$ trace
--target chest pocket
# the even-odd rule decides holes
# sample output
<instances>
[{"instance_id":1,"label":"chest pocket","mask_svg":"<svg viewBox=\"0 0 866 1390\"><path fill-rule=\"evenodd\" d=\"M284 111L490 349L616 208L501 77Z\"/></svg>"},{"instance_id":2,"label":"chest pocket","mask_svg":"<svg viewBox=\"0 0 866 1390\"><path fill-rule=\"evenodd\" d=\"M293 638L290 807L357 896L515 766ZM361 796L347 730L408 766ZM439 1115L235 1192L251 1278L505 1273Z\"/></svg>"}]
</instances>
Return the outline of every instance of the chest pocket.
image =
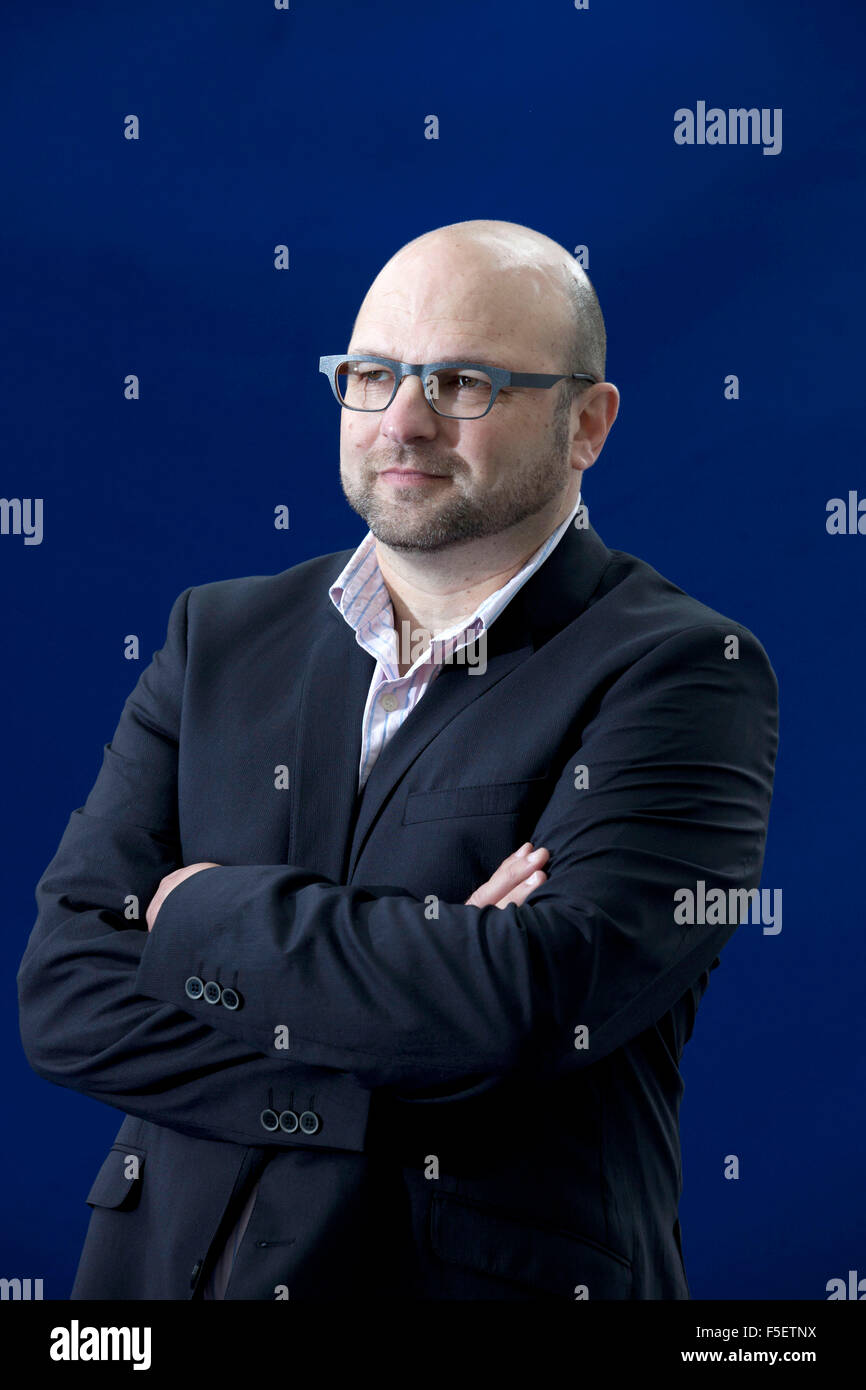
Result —
<instances>
[{"instance_id":1,"label":"chest pocket","mask_svg":"<svg viewBox=\"0 0 866 1390\"><path fill-rule=\"evenodd\" d=\"M439 790L410 793L407 798L402 823L406 825L429 821L481 816L513 815L540 810L544 789L549 784L546 777L527 780L448 788Z\"/></svg>"}]
</instances>

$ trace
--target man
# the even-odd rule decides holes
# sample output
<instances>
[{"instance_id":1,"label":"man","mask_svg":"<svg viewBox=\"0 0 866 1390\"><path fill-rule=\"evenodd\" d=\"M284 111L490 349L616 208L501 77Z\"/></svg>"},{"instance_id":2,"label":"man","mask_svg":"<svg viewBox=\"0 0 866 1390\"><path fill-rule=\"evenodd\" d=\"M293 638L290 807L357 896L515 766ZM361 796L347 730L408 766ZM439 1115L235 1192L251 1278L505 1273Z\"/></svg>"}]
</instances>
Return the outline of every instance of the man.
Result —
<instances>
[{"instance_id":1,"label":"man","mask_svg":"<svg viewBox=\"0 0 866 1390\"><path fill-rule=\"evenodd\" d=\"M754 889L760 881L777 743L777 684L763 648L748 630L683 593L639 559L607 548L587 521L580 480L599 454L618 410L618 390L605 380L605 324L588 277L556 242L514 223L468 222L434 230L403 247L376 277L360 309L346 355L320 363L341 407L341 479L347 499L371 529L358 548L310 560L281 574L197 585L175 600L164 645L129 696L96 782L37 887L39 915L19 973L22 1039L35 1071L128 1112L86 1200L94 1208L72 1298L688 1299L680 1236L679 1061L718 953L738 925L735 912L689 926L678 907L684 893Z\"/></svg>"}]
</instances>

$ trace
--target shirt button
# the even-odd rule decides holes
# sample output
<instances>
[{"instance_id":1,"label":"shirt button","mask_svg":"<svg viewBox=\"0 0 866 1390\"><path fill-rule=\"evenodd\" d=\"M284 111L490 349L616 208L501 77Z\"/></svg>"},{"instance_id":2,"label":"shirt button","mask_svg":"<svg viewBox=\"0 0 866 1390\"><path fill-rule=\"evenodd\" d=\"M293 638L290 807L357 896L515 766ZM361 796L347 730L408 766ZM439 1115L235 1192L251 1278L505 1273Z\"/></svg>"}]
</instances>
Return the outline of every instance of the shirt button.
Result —
<instances>
[{"instance_id":1,"label":"shirt button","mask_svg":"<svg viewBox=\"0 0 866 1390\"><path fill-rule=\"evenodd\" d=\"M392 693L387 693L382 696L380 704L383 709L389 712L396 710L399 704L397 696Z\"/></svg>"}]
</instances>

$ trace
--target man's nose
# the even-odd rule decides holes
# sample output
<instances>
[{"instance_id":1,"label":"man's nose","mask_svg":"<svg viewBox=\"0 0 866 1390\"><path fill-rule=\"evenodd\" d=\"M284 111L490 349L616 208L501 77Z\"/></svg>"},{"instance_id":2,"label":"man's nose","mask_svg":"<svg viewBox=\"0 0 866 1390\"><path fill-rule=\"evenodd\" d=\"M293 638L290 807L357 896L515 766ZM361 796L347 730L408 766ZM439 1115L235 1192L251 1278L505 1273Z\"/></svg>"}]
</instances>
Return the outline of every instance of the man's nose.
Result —
<instances>
[{"instance_id":1,"label":"man's nose","mask_svg":"<svg viewBox=\"0 0 866 1390\"><path fill-rule=\"evenodd\" d=\"M442 420L427 402L420 376L409 376L402 380L390 405L382 414L381 431L395 441L406 442L414 438L434 438L441 426Z\"/></svg>"}]
</instances>

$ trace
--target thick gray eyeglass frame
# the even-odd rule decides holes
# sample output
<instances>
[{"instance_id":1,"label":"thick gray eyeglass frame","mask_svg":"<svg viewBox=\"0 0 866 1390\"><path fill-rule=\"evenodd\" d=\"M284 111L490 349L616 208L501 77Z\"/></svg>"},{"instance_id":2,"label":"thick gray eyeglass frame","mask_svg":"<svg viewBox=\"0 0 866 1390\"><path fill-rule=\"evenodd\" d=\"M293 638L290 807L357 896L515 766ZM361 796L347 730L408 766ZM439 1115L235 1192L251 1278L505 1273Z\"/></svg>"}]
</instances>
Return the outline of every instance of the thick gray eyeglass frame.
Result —
<instances>
[{"instance_id":1,"label":"thick gray eyeglass frame","mask_svg":"<svg viewBox=\"0 0 866 1390\"><path fill-rule=\"evenodd\" d=\"M389 408L404 377L417 376L421 378L425 396L432 409L443 418L468 419L480 419L489 412L495 402L500 389L507 387L524 387L548 389L561 380L578 379L597 384L597 378L580 372L558 375L517 373L484 364L453 360L448 360L424 364L410 364L367 354L339 354L319 357L319 370L328 377L335 397L343 408L369 413L379 413ZM450 415L438 409L431 396L426 379L427 374L443 368L461 368L484 372L490 377L493 389L487 408L480 415L467 417ZM337 369L342 362L369 362L392 368L395 378L394 389L387 404L374 410L349 406L341 400L336 381Z\"/></svg>"}]
</instances>

